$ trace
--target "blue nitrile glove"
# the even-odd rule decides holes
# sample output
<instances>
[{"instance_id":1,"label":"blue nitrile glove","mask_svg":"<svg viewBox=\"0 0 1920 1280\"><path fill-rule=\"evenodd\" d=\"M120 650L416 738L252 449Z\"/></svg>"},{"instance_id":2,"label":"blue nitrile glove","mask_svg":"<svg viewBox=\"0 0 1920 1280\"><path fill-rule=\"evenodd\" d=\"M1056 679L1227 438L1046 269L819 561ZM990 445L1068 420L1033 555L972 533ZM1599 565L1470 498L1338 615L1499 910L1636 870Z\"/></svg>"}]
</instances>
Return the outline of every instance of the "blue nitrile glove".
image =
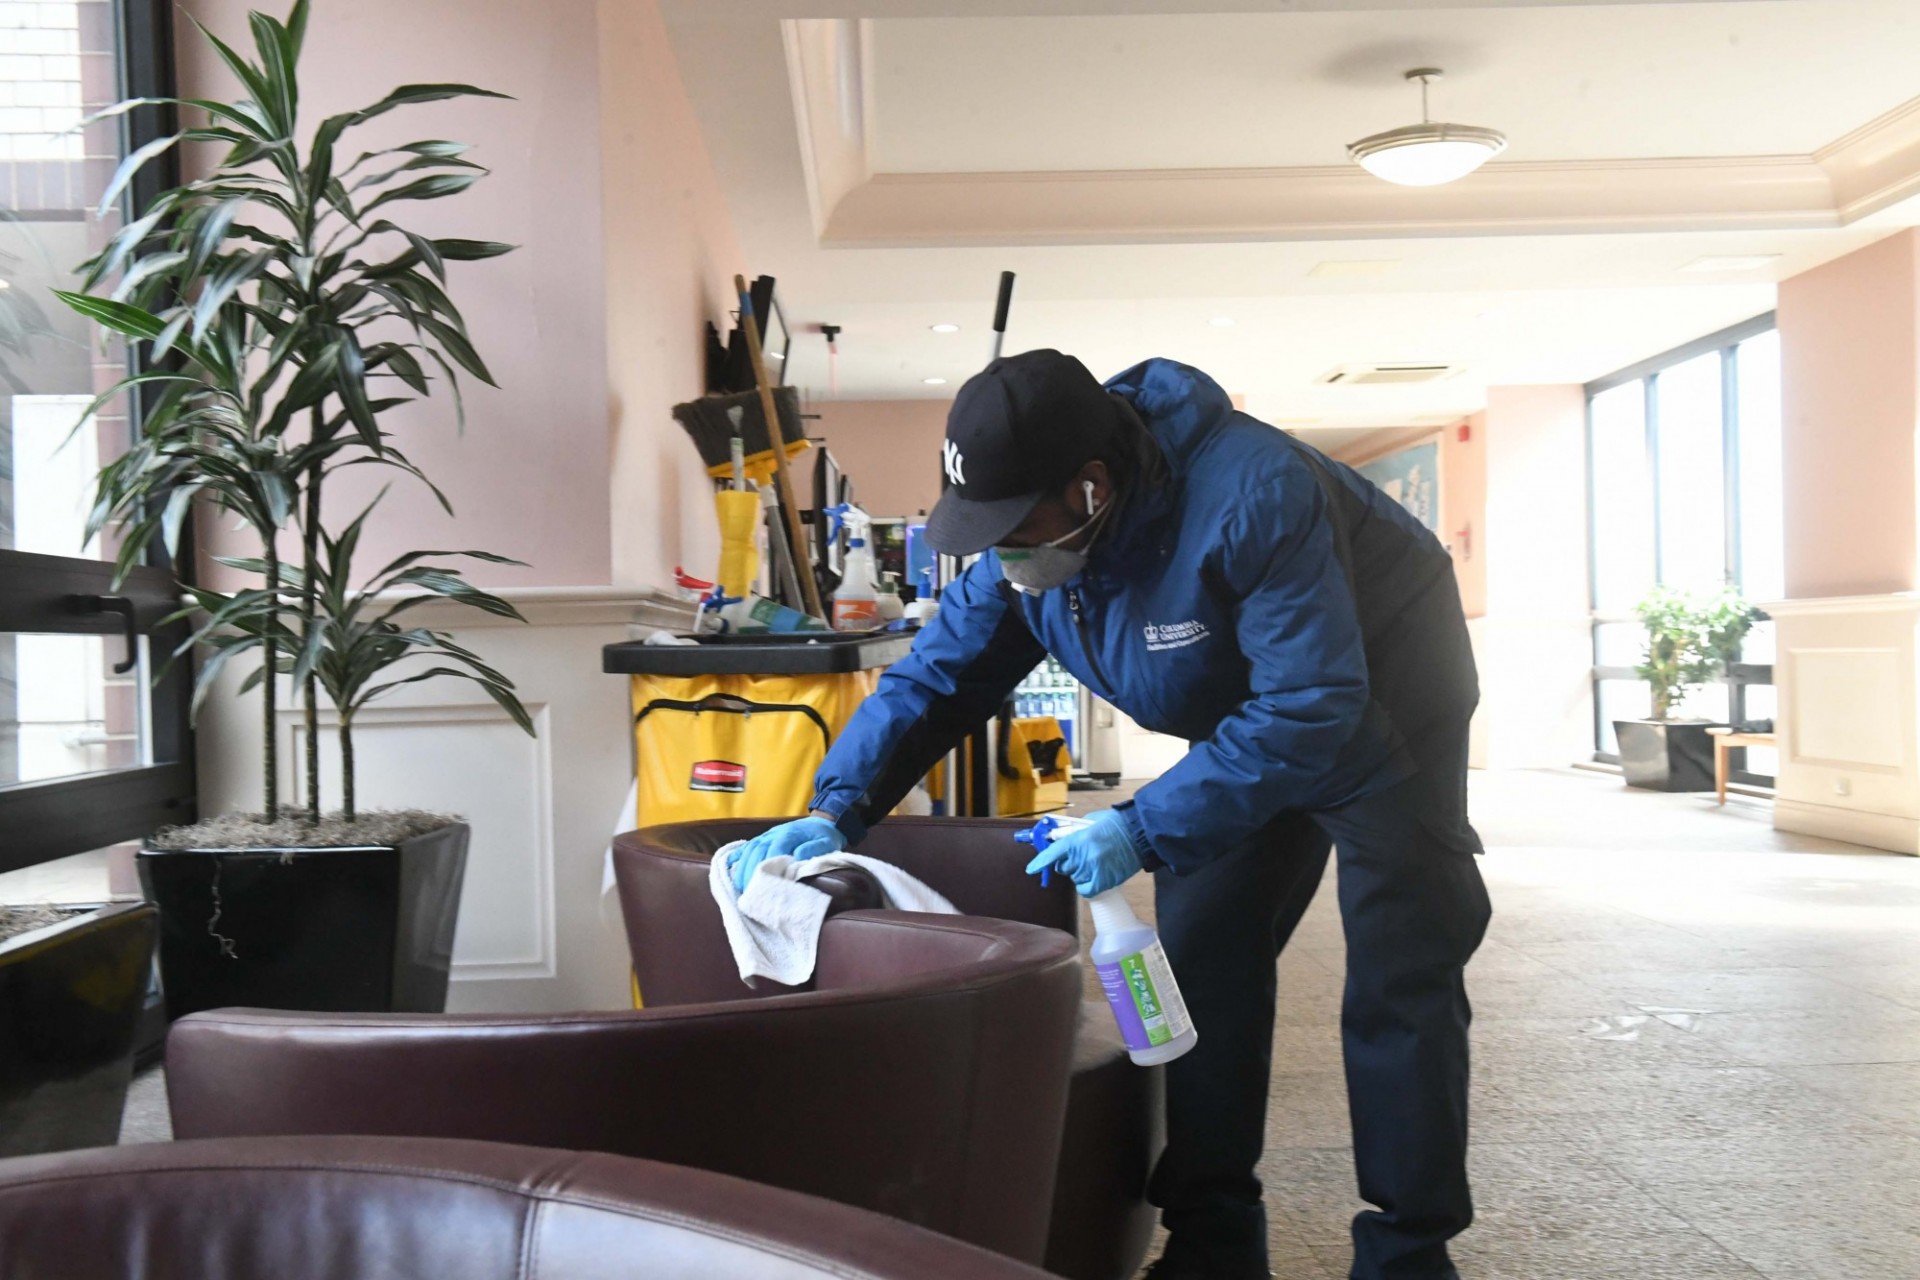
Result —
<instances>
[{"instance_id":1,"label":"blue nitrile glove","mask_svg":"<svg viewBox=\"0 0 1920 1280\"><path fill-rule=\"evenodd\" d=\"M846 837L833 822L821 817L810 816L776 826L749 840L730 855L729 862L736 888L743 892L749 879L760 864L772 856L790 856L800 861L841 851L846 848Z\"/></svg>"},{"instance_id":2,"label":"blue nitrile glove","mask_svg":"<svg viewBox=\"0 0 1920 1280\"><path fill-rule=\"evenodd\" d=\"M1088 815L1088 825L1057 837L1026 866L1028 874L1036 874L1050 865L1071 879L1082 896L1091 897L1115 888L1143 868L1141 855L1135 847L1126 822L1115 810L1102 810Z\"/></svg>"}]
</instances>

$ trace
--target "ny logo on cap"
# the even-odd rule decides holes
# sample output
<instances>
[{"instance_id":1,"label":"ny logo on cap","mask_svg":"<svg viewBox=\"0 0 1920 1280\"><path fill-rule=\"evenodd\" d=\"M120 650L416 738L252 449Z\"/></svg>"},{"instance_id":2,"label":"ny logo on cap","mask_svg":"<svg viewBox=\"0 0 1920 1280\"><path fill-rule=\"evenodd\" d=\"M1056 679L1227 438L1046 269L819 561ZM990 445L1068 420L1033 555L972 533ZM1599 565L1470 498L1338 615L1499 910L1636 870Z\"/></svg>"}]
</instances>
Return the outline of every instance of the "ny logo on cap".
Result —
<instances>
[{"instance_id":1,"label":"ny logo on cap","mask_svg":"<svg viewBox=\"0 0 1920 1280\"><path fill-rule=\"evenodd\" d=\"M964 458L955 442L948 440L944 442L943 455L943 462L945 473L949 482L954 485L961 486L965 484L964 475Z\"/></svg>"}]
</instances>

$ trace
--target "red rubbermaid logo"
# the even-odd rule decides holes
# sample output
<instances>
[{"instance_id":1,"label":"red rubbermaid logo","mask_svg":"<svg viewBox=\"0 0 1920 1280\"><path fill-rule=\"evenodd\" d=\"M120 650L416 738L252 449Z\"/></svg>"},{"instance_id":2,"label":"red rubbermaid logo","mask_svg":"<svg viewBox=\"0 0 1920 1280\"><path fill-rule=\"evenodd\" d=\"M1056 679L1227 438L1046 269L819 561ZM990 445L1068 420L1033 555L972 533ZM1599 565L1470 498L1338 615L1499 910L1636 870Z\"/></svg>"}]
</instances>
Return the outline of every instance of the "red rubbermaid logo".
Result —
<instances>
[{"instance_id":1,"label":"red rubbermaid logo","mask_svg":"<svg viewBox=\"0 0 1920 1280\"><path fill-rule=\"evenodd\" d=\"M745 765L721 760L709 760L695 763L692 767L690 789L700 791L745 792L747 769Z\"/></svg>"}]
</instances>

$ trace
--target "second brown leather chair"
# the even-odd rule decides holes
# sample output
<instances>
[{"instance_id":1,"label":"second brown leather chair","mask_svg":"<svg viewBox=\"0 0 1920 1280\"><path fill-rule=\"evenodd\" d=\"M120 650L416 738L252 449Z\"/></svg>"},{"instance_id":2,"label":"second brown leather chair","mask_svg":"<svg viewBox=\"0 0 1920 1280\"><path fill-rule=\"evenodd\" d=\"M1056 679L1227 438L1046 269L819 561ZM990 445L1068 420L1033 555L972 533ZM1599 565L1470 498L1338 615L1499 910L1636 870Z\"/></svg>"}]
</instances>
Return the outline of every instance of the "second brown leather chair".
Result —
<instances>
[{"instance_id":1,"label":"second brown leather chair","mask_svg":"<svg viewBox=\"0 0 1920 1280\"><path fill-rule=\"evenodd\" d=\"M181 1019L168 1039L167 1072L175 1134L181 1138L316 1134L368 1134L468 1138L640 1156L730 1174L888 1214L1031 1263L1041 1261L1047 1236L1081 975L1074 942L1056 931L999 920L857 911L827 921L820 938L816 990L757 1001L562 1015L353 1015L222 1009Z\"/></svg>"},{"instance_id":2,"label":"second brown leather chair","mask_svg":"<svg viewBox=\"0 0 1920 1280\"><path fill-rule=\"evenodd\" d=\"M612 1156L472 1142L368 1137L240 1139L133 1146L0 1161L0 1272L10 1280L331 1280L388 1277L428 1280L709 1280L750 1276L757 1280L1045 1280L1028 1266L882 1216L711 1173Z\"/></svg>"},{"instance_id":3,"label":"second brown leather chair","mask_svg":"<svg viewBox=\"0 0 1920 1280\"><path fill-rule=\"evenodd\" d=\"M1155 1215L1145 1196L1148 1177L1164 1140L1162 1069L1133 1066L1102 998L1096 996L1081 1009L1045 1267L1072 1280L1121 1280L1137 1270L1151 1241ZM666 824L620 835L613 846L621 903L640 992L649 1007L764 998L766 990L746 987L739 978L708 884L708 861L722 845L757 834L774 823L764 818ZM1031 820L893 817L873 827L858 851L898 865L943 895L969 915L1027 922L1079 936L1079 899L1062 876L1045 888L1023 871L1032 851L1012 837ZM814 880L836 898L835 910L871 905L860 877L835 875Z\"/></svg>"}]
</instances>

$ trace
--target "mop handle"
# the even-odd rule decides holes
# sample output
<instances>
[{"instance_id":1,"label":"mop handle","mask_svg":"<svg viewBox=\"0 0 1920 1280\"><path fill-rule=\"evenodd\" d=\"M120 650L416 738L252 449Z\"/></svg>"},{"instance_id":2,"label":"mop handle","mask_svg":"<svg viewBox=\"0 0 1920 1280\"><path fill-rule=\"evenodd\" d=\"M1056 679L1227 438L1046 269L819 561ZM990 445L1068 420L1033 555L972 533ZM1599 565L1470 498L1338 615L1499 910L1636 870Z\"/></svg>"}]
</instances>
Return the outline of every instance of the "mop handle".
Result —
<instances>
[{"instance_id":1,"label":"mop handle","mask_svg":"<svg viewBox=\"0 0 1920 1280\"><path fill-rule=\"evenodd\" d=\"M991 349L990 362L1000 357L1008 318L1015 277L1015 272L1003 270L1000 276L993 326L993 337Z\"/></svg>"}]
</instances>

